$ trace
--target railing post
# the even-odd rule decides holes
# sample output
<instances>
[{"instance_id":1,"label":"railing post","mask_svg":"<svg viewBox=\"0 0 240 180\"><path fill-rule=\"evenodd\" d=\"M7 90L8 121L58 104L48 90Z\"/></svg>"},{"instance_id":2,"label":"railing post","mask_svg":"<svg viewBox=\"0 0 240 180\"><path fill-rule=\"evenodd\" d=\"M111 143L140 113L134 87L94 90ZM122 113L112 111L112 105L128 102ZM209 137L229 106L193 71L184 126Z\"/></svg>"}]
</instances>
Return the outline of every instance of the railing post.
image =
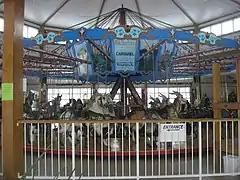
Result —
<instances>
[{"instance_id":1,"label":"railing post","mask_svg":"<svg viewBox=\"0 0 240 180\"><path fill-rule=\"evenodd\" d=\"M2 96L2 118L3 116L2 124L3 144L2 142L3 158L3 171L4 179L9 180L18 180L18 173L23 173L24 165L23 150L23 126L21 125L18 126L17 123L22 117L22 89L23 49L23 36L24 14L24 0L5 0L4 3L4 17L3 52L3 57Z\"/></svg>"},{"instance_id":2,"label":"railing post","mask_svg":"<svg viewBox=\"0 0 240 180\"><path fill-rule=\"evenodd\" d=\"M200 120L199 125L199 180L202 180L202 123Z\"/></svg>"},{"instance_id":3,"label":"railing post","mask_svg":"<svg viewBox=\"0 0 240 180\"><path fill-rule=\"evenodd\" d=\"M139 180L139 124L137 121L136 126L136 172L137 180Z\"/></svg>"},{"instance_id":4,"label":"railing post","mask_svg":"<svg viewBox=\"0 0 240 180\"><path fill-rule=\"evenodd\" d=\"M75 174L76 176L75 171L75 167L76 169L75 164L75 125L76 124L72 123L72 173L73 171L72 176L72 180L75 180Z\"/></svg>"}]
</instances>

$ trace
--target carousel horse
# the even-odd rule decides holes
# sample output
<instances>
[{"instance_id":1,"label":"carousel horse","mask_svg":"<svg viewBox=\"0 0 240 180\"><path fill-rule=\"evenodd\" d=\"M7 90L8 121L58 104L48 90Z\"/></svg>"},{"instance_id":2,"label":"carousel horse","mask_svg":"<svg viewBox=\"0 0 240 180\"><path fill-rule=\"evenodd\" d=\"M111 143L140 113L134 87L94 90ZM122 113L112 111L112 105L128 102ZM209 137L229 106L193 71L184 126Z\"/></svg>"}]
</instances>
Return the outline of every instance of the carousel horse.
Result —
<instances>
[{"instance_id":1,"label":"carousel horse","mask_svg":"<svg viewBox=\"0 0 240 180\"><path fill-rule=\"evenodd\" d=\"M24 95L26 95L24 99L23 108L23 119L29 120L30 119L34 119L32 111L32 105L34 100L35 94L30 91ZM28 143L32 143L36 135L36 124L31 124L33 125L27 124L26 126L27 142Z\"/></svg>"},{"instance_id":2,"label":"carousel horse","mask_svg":"<svg viewBox=\"0 0 240 180\"><path fill-rule=\"evenodd\" d=\"M39 105L38 98L37 94L35 94L31 92L29 92L27 100L28 101L28 105L31 106L30 110L29 110L31 114L25 114L26 117L23 118L27 119L29 119L28 118L37 120L39 116ZM36 139L37 135L39 131L38 129L38 125L36 124L27 124L26 129L27 138L27 143L34 143L34 142Z\"/></svg>"},{"instance_id":3,"label":"carousel horse","mask_svg":"<svg viewBox=\"0 0 240 180\"><path fill-rule=\"evenodd\" d=\"M32 106L34 99L34 92L33 94L30 90L26 95L24 99L23 110L24 115L24 119L28 119L31 118L32 114Z\"/></svg>"},{"instance_id":4,"label":"carousel horse","mask_svg":"<svg viewBox=\"0 0 240 180\"><path fill-rule=\"evenodd\" d=\"M85 107L82 109L88 113L89 119L101 120L115 117L114 111L113 108L113 104L114 104L110 96L110 95L105 94L101 94L97 92L95 92L91 98L87 101L85 99ZM108 135L112 135L114 131L110 124L110 129L108 129L108 125L106 124L101 124L99 123L101 122L93 124L89 123L90 124L75 125L74 131L75 135L75 142L77 142L83 137L85 137L91 135L91 137L95 131L98 136L103 136L104 141L104 145L108 145L107 139ZM61 139L65 140L64 139L64 137L67 137L71 144L73 142L72 137L72 127L71 123L66 125L58 125L57 130L59 127L59 131L61 135ZM79 106L74 106L73 102L70 107L64 112L61 114L60 119L68 120L72 120L77 119L75 112L75 108ZM87 130L92 134L87 135Z\"/></svg>"},{"instance_id":5,"label":"carousel horse","mask_svg":"<svg viewBox=\"0 0 240 180\"><path fill-rule=\"evenodd\" d=\"M61 106L62 94L60 97L59 93L56 98L55 98L51 101L51 105L52 115L50 115L54 118L52 119L58 119L58 118L61 114L61 109L60 104Z\"/></svg>"},{"instance_id":6,"label":"carousel horse","mask_svg":"<svg viewBox=\"0 0 240 180\"><path fill-rule=\"evenodd\" d=\"M70 99L70 102L63 108L65 109L63 113L60 115L60 119L63 120L75 120L82 119L81 115L81 111L82 111L84 105L83 105L81 100ZM73 141L72 136L72 126L71 124L67 124L63 125L56 124L55 126L55 130L59 129L59 133L61 134L61 143L65 142L65 136L70 143L74 142ZM75 124L74 127L75 139L75 143L76 143L80 142L81 138L85 138L87 135L87 126L84 124ZM87 146L87 144L84 145ZM86 144L86 141L85 142Z\"/></svg>"},{"instance_id":7,"label":"carousel horse","mask_svg":"<svg viewBox=\"0 0 240 180\"><path fill-rule=\"evenodd\" d=\"M61 96L58 95L53 101L48 102L44 103L45 102L40 103L39 100L38 96L35 94L32 95L30 92L30 97L34 97L29 99L33 102L29 103L31 104L31 118L37 120L45 119L45 120L54 118L55 112L54 110L58 110L58 106L60 107ZM30 142L32 143L36 140L37 134L38 133L40 133L40 131L44 131L45 129L45 128L41 126L44 126L44 124L36 125L38 124L32 124L31 126L27 128L28 133L30 138ZM46 130L47 136L51 134L51 125L49 124L46 125ZM51 104L52 102L52 106Z\"/></svg>"},{"instance_id":8,"label":"carousel horse","mask_svg":"<svg viewBox=\"0 0 240 180\"><path fill-rule=\"evenodd\" d=\"M39 100L37 94L34 94L33 102L32 103L31 107L33 114L34 119L38 119L40 110L40 105Z\"/></svg>"},{"instance_id":9,"label":"carousel horse","mask_svg":"<svg viewBox=\"0 0 240 180\"><path fill-rule=\"evenodd\" d=\"M195 118L213 118L213 111L211 106L211 102L207 94L203 94L205 95L200 99L201 101L197 103L191 105L190 103L187 104L187 108L186 112L183 113L181 112L179 117L182 119ZM192 135L194 139L198 137L198 123L187 123L187 128L186 126L187 134L188 135ZM202 128L205 129L206 129L207 123L202 123ZM211 127L212 129L212 123L208 123L210 129Z\"/></svg>"},{"instance_id":10,"label":"carousel horse","mask_svg":"<svg viewBox=\"0 0 240 180\"><path fill-rule=\"evenodd\" d=\"M111 98L110 94L101 94L97 92L95 92L88 102L86 107L90 119L97 120L111 119L115 118L114 106L115 104ZM107 145L107 141L106 141L108 136L113 134L113 128L110 124L110 130L107 128L109 127L108 124L100 124L100 122L98 123L89 125L94 129L94 130L99 136L103 135L104 143L104 145L108 146Z\"/></svg>"},{"instance_id":11,"label":"carousel horse","mask_svg":"<svg viewBox=\"0 0 240 180\"><path fill-rule=\"evenodd\" d=\"M158 98L153 98L151 95L150 98L151 101L149 102L151 110L152 109L156 109L160 107L161 103L160 99L157 97Z\"/></svg>"},{"instance_id":12,"label":"carousel horse","mask_svg":"<svg viewBox=\"0 0 240 180\"><path fill-rule=\"evenodd\" d=\"M149 104L152 106L148 109L144 109L144 107L136 109L130 113L132 114L130 118L131 119L156 120L162 119L162 118L157 111L158 108L161 107L161 103L159 99L160 98L151 98L152 100ZM146 143L150 146L152 146L151 143L151 137L153 136L155 137L157 133L158 128L158 124L156 123L139 123L139 129L140 133L142 132L146 134L148 142ZM134 123L129 123L131 124L126 124L127 128L130 128L130 134L132 138L132 141L136 141L135 137L136 135L136 124Z\"/></svg>"},{"instance_id":13,"label":"carousel horse","mask_svg":"<svg viewBox=\"0 0 240 180\"><path fill-rule=\"evenodd\" d=\"M236 121L233 121L233 124L232 121L227 121L229 122L223 122L221 128L222 126L222 137L223 139L226 135L226 131L227 133L228 138L232 138L233 133L234 133L234 136L237 137L237 126L238 126ZM237 110L229 109L223 109L222 112L222 117L225 118L236 118L238 117ZM232 103L236 103L237 101L237 96L235 92L234 91L228 94L228 102ZM232 132L233 130L234 132Z\"/></svg>"},{"instance_id":14,"label":"carousel horse","mask_svg":"<svg viewBox=\"0 0 240 180\"><path fill-rule=\"evenodd\" d=\"M63 146L66 139L65 140L66 137L68 141L69 140L71 143L73 142L72 137L72 125L70 124L55 124L54 126L54 130L60 134L60 140L61 146L62 144ZM74 120L76 119L73 108L71 106L67 106L65 110L60 116L60 120ZM75 125L75 129L77 130L77 132L75 131L76 134L78 134L80 135L82 134L78 132L81 130L78 130L76 128L77 125ZM79 136L75 136L76 140L77 140Z\"/></svg>"},{"instance_id":15,"label":"carousel horse","mask_svg":"<svg viewBox=\"0 0 240 180\"><path fill-rule=\"evenodd\" d=\"M173 91L173 93L169 93L176 95L176 98L175 98L173 103L170 103L168 98L162 94L159 95L162 97L162 102L160 106L157 111L161 118L168 119L178 119L180 115L180 112L184 112L186 111L188 106L187 105L188 101L184 98L183 98L182 94L176 91ZM156 141L155 139L155 144L152 144L158 146L160 143L158 139ZM157 127L161 124L159 122ZM153 143L153 140L152 141Z\"/></svg>"},{"instance_id":16,"label":"carousel horse","mask_svg":"<svg viewBox=\"0 0 240 180\"><path fill-rule=\"evenodd\" d=\"M175 91L172 92L174 93L169 93L177 96L175 98L173 103L169 103L168 99L165 96L164 99L165 102L163 102L164 106L158 111L161 117L165 119L175 119L179 118L179 114L182 110L183 105L184 105L188 102L187 101L179 92ZM187 106L185 106L183 107L187 108ZM185 108L184 111L186 110Z\"/></svg>"}]
</instances>

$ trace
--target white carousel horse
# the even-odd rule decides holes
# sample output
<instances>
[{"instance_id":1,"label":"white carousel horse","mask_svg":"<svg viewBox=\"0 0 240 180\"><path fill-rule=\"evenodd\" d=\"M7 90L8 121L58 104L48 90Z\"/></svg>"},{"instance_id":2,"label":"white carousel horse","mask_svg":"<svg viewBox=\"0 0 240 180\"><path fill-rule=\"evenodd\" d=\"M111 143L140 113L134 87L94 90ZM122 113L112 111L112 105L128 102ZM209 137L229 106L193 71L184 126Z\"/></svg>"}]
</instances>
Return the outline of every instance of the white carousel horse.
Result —
<instances>
[{"instance_id":1,"label":"white carousel horse","mask_svg":"<svg viewBox=\"0 0 240 180\"><path fill-rule=\"evenodd\" d=\"M103 120L115 118L115 114L114 107L115 104L112 99L110 95L111 94L101 94L95 91L93 95L88 102L87 107L87 109L90 119L97 120ZM107 137L113 134L114 131L112 127L107 124L101 124L100 122L98 123L92 124L90 125L94 130L97 134L97 135L102 136L103 134L103 141L105 146L108 146Z\"/></svg>"},{"instance_id":2,"label":"white carousel horse","mask_svg":"<svg viewBox=\"0 0 240 180\"><path fill-rule=\"evenodd\" d=\"M39 133L39 131L37 127L37 124L32 124L28 126L27 125L27 130L29 139L29 143L34 143L34 140L35 142ZM32 103L31 108L31 112L32 110L31 116L32 114L35 119L36 117L36 115L35 114L39 112L39 107L38 98L37 94L35 94L31 92L29 92L29 96L30 94L33 99L31 99ZM24 118L28 118L26 115Z\"/></svg>"},{"instance_id":3,"label":"white carousel horse","mask_svg":"<svg viewBox=\"0 0 240 180\"><path fill-rule=\"evenodd\" d=\"M67 124L68 123L64 124L54 124L54 126L53 128L57 131L55 132L60 134L60 140L61 144L64 144L65 142L65 137L71 143L75 142L75 143L79 142L84 135L84 126L80 124L75 124L74 127L74 133L73 131L72 124ZM60 115L60 119L63 120L77 120L76 116L73 109L72 109L71 105L69 106L68 106L64 112ZM76 134L75 135L75 139L73 141L72 137L72 133Z\"/></svg>"},{"instance_id":4,"label":"white carousel horse","mask_svg":"<svg viewBox=\"0 0 240 180\"><path fill-rule=\"evenodd\" d=\"M104 94L94 93L92 97L87 101L84 101L87 103L85 109L88 112L90 119L94 119L99 120L114 118L115 116L114 111L111 110L115 108L111 108L114 104L109 94ZM75 135L75 143L81 139L84 135L88 136L91 134L84 134L84 130L87 131L83 128L89 128L89 130L92 129L96 132L97 135L101 136L105 136L112 135L114 131L112 127L111 126L109 130L107 124L96 123L94 124L88 123L90 124L82 125L75 125L74 131ZM61 141L66 140L63 138L67 137L71 144L73 142L72 135L72 131L73 129L71 124L56 124L55 127L59 128L59 132L61 135ZM73 110L69 107L66 111L61 114L60 119L68 120L72 120L76 119L75 115ZM104 138L104 145L108 146L108 143L106 138Z\"/></svg>"}]
</instances>

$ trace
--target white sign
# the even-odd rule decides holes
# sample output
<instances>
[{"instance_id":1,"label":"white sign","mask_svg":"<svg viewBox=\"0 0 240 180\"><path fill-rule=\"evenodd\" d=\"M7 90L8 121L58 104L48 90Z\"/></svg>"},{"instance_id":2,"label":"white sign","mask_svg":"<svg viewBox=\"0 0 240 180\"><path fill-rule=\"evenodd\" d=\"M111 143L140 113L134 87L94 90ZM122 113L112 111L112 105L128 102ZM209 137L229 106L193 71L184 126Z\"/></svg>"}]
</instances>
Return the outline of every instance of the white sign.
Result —
<instances>
[{"instance_id":1,"label":"white sign","mask_svg":"<svg viewBox=\"0 0 240 180\"><path fill-rule=\"evenodd\" d=\"M160 130L158 140L161 142L186 142L186 124L184 123L176 123L172 124L160 124Z\"/></svg>"},{"instance_id":2,"label":"white sign","mask_svg":"<svg viewBox=\"0 0 240 180\"><path fill-rule=\"evenodd\" d=\"M135 64L136 46L136 41L134 40L119 40L115 39L114 41L115 49L115 65L116 71L135 71Z\"/></svg>"}]
</instances>

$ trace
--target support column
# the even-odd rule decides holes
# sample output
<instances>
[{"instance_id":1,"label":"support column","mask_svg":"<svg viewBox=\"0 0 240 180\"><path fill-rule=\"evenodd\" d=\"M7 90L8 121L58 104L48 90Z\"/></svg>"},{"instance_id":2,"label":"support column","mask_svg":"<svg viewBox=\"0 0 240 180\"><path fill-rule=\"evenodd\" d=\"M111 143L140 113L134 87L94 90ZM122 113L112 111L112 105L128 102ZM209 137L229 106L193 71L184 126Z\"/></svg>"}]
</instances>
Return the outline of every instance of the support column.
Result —
<instances>
[{"instance_id":1,"label":"support column","mask_svg":"<svg viewBox=\"0 0 240 180\"><path fill-rule=\"evenodd\" d=\"M146 81L144 84L144 87L142 89L142 99L146 107L148 107L148 101L147 103L148 98L147 100L148 96L148 93L147 88L148 90L148 85Z\"/></svg>"},{"instance_id":2,"label":"support column","mask_svg":"<svg viewBox=\"0 0 240 180\"><path fill-rule=\"evenodd\" d=\"M39 81L40 85L39 96L39 101L42 103L44 103L48 101L47 96L47 77L40 77L40 83ZM45 33L44 28L45 27L40 27L39 33L45 34L43 33ZM44 61L44 57L43 53L40 53L40 60L43 61ZM40 47L41 50L44 50L44 44L41 44ZM41 76L45 74L44 73L42 74L41 75Z\"/></svg>"},{"instance_id":3,"label":"support column","mask_svg":"<svg viewBox=\"0 0 240 180\"><path fill-rule=\"evenodd\" d=\"M3 127L3 145L2 143L3 151L3 171L4 179L9 180L17 180L18 173L23 173L24 162L23 155L23 126L17 126L17 122L22 118L22 87L23 53L23 36L24 14L24 0L8 0L4 2L4 27L3 46L4 44L3 58L2 97L3 105L2 109L3 115L3 121L2 119Z\"/></svg>"},{"instance_id":4,"label":"support column","mask_svg":"<svg viewBox=\"0 0 240 180\"><path fill-rule=\"evenodd\" d=\"M42 103L46 103L48 100L48 96L47 98L48 92L47 81L47 77L41 77L40 80L40 84L39 97L39 101Z\"/></svg>"},{"instance_id":5,"label":"support column","mask_svg":"<svg viewBox=\"0 0 240 180\"><path fill-rule=\"evenodd\" d=\"M220 103L221 99L221 93L220 76L220 64L216 63L214 65L213 63L212 69L213 93L213 104L218 103ZM220 146L220 127L220 123L221 122L217 121L214 123L215 129L215 162L212 163L215 163L216 174L220 172L220 151L221 151ZM218 119L218 121L221 117L221 108L217 107L213 107L214 114L214 118Z\"/></svg>"},{"instance_id":6,"label":"support column","mask_svg":"<svg viewBox=\"0 0 240 180\"><path fill-rule=\"evenodd\" d=\"M97 84L93 83L91 89L91 95L93 95L93 94L96 89L96 85Z\"/></svg>"},{"instance_id":7,"label":"support column","mask_svg":"<svg viewBox=\"0 0 240 180\"><path fill-rule=\"evenodd\" d=\"M194 76L194 80L195 88L196 96L195 98L197 99L194 99L194 101L197 100L200 101L201 99L201 78L198 74L198 76ZM200 61L200 57L198 53L196 56L196 60L198 63L198 72L196 73L200 73L200 67L201 69ZM197 34L200 32L200 31L199 27L196 26L194 30L194 33ZM200 44L195 44L196 51L200 51Z\"/></svg>"},{"instance_id":8,"label":"support column","mask_svg":"<svg viewBox=\"0 0 240 180\"><path fill-rule=\"evenodd\" d=\"M127 85L126 78L123 78L123 82L120 88L121 98L121 105L123 105L122 108L122 116L124 116L128 113L127 102Z\"/></svg>"}]
</instances>

